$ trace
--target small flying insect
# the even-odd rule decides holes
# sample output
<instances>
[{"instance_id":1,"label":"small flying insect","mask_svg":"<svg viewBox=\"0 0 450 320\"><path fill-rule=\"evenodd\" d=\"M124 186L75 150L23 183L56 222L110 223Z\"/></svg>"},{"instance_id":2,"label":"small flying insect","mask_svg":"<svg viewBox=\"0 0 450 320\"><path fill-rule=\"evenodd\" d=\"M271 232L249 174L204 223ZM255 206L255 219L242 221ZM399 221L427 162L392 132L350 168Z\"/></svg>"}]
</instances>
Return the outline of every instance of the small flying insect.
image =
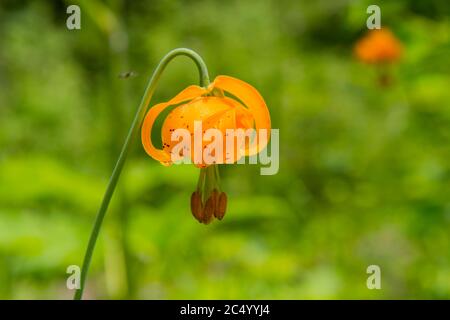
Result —
<instances>
[{"instance_id":1,"label":"small flying insect","mask_svg":"<svg viewBox=\"0 0 450 320\"><path fill-rule=\"evenodd\" d=\"M137 76L138 74L137 72L133 71L125 71L127 72L122 72L117 76L121 79L133 78Z\"/></svg>"}]
</instances>

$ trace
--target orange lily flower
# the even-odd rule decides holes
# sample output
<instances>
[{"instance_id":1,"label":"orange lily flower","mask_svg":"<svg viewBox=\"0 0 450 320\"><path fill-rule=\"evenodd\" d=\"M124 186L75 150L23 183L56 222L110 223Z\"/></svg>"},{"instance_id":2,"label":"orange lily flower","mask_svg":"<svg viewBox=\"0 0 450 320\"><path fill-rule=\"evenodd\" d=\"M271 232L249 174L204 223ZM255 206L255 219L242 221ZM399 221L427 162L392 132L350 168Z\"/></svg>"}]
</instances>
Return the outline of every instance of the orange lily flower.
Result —
<instances>
[{"instance_id":1,"label":"orange lily flower","mask_svg":"<svg viewBox=\"0 0 450 320\"><path fill-rule=\"evenodd\" d=\"M371 30L361 39L357 42L354 49L355 53L359 60L366 63L377 63L396 62L400 57L402 52L402 48L401 44L391 31L386 28L378 29Z\"/></svg>"},{"instance_id":2,"label":"orange lily flower","mask_svg":"<svg viewBox=\"0 0 450 320\"><path fill-rule=\"evenodd\" d=\"M201 169L197 190L191 195L191 210L194 216L199 222L207 224L215 217L221 220L226 212L227 196L220 188L217 164L234 163L244 156L254 155L260 152L267 144L270 137L271 124L269 111L263 98L256 89L244 81L228 76L218 76L207 88L191 85L170 100L151 107L145 117L141 131L141 138L145 151L156 160L167 166L172 164L174 159L188 157ZM215 154L215 160L213 164L206 162L203 157L203 151L211 142L202 135L201 140L201 154L199 154L194 141L190 143L190 150L183 149L178 151L174 155L177 142L172 140L172 133L178 129L184 129L195 139L195 124L200 123L204 134L207 129L217 129L225 142L228 129L254 129L258 136L261 130L265 134L265 139L256 139L252 142L246 140L243 144L233 146L234 150L232 158L224 154ZM162 149L155 148L151 140L151 130L159 114L170 106L176 106L167 116L162 127ZM230 94L234 97L226 97L225 93Z\"/></svg>"}]
</instances>

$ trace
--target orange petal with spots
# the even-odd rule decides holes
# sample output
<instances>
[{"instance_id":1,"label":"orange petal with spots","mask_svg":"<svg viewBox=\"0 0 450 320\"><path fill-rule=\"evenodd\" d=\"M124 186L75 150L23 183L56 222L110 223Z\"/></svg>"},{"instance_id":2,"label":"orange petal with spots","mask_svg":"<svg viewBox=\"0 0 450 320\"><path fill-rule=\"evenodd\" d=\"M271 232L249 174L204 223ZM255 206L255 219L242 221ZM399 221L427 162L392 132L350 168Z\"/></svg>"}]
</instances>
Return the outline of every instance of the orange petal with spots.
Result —
<instances>
[{"instance_id":1,"label":"orange petal with spots","mask_svg":"<svg viewBox=\"0 0 450 320\"><path fill-rule=\"evenodd\" d=\"M177 129L187 129L191 136L191 144L185 155L183 156L190 155L191 159L195 159L194 154L196 151L194 147L194 122L197 121L201 122L202 128L202 138L205 131L211 128L216 128L222 131L218 124L231 128L234 128L235 124L229 121L225 124L227 118L224 116L227 111L233 110L233 106L226 99L217 97L200 97L185 104L178 106L171 111L164 121L162 129L162 137L163 143L166 147L166 152L170 154L174 146L179 141L172 141L172 133ZM202 140L202 148L211 142ZM196 164L197 166L204 167L203 161L201 164ZM199 158L201 155L197 155ZM223 130L224 135L225 130Z\"/></svg>"},{"instance_id":2,"label":"orange petal with spots","mask_svg":"<svg viewBox=\"0 0 450 320\"><path fill-rule=\"evenodd\" d=\"M271 121L269 112L266 104L263 98L255 88L249 84L239 79L228 76L222 76L217 76L211 86L217 88L221 89L235 96L244 103L253 117L255 124L255 128L258 134L260 129L266 129L266 133L267 133L265 141L259 142L251 145L246 152L247 155L251 155L259 153L268 143L270 136Z\"/></svg>"},{"instance_id":3,"label":"orange petal with spots","mask_svg":"<svg viewBox=\"0 0 450 320\"><path fill-rule=\"evenodd\" d=\"M150 108L144 119L143 124L141 130L141 139L145 150L150 156L159 161L164 165L171 165L170 154L164 150L155 148L151 140L151 131L154 123L159 114L168 107L172 105L178 104L188 100L191 100L198 97L207 92L207 90L198 86L192 85L182 91L177 95L173 98L167 102L158 104Z\"/></svg>"}]
</instances>

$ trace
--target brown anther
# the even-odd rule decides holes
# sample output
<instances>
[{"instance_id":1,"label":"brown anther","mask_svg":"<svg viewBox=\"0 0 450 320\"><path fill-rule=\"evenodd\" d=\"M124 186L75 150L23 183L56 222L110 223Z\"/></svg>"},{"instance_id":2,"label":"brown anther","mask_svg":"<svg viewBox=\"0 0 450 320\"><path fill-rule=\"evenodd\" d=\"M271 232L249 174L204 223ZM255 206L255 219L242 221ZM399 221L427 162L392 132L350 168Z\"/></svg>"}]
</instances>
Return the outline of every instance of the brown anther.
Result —
<instances>
[{"instance_id":1,"label":"brown anther","mask_svg":"<svg viewBox=\"0 0 450 320\"><path fill-rule=\"evenodd\" d=\"M208 224L210 223L214 215L215 209L215 205L214 200L211 196L206 202L203 212L203 223Z\"/></svg>"},{"instance_id":2,"label":"brown anther","mask_svg":"<svg viewBox=\"0 0 450 320\"><path fill-rule=\"evenodd\" d=\"M214 189L211 194L211 198L213 199L214 209L214 215L217 219L217 212L219 200L220 193L219 192L217 189Z\"/></svg>"},{"instance_id":3,"label":"brown anther","mask_svg":"<svg viewBox=\"0 0 450 320\"><path fill-rule=\"evenodd\" d=\"M227 202L227 196L225 192L221 192L218 198L218 200L216 204L215 217L220 220L222 220L226 212Z\"/></svg>"},{"instance_id":4,"label":"brown anther","mask_svg":"<svg viewBox=\"0 0 450 320\"><path fill-rule=\"evenodd\" d=\"M196 191L192 193L191 198L191 211L193 215L199 222L203 222L204 216L204 211L202 202L201 195L198 191Z\"/></svg>"}]
</instances>

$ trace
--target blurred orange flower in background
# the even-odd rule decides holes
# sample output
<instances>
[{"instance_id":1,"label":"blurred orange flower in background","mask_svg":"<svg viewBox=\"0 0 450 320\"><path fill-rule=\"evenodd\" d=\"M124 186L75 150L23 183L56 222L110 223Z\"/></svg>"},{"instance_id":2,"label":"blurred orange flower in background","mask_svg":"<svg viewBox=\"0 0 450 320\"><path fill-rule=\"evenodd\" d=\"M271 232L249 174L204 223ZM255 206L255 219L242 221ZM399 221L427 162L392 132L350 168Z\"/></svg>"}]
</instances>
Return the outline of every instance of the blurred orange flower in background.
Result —
<instances>
[{"instance_id":1,"label":"blurred orange flower in background","mask_svg":"<svg viewBox=\"0 0 450 320\"><path fill-rule=\"evenodd\" d=\"M371 30L355 44L354 52L359 60L366 63L384 63L395 62L401 57L402 51L402 46L400 42L390 30L386 28L378 29Z\"/></svg>"}]
</instances>

